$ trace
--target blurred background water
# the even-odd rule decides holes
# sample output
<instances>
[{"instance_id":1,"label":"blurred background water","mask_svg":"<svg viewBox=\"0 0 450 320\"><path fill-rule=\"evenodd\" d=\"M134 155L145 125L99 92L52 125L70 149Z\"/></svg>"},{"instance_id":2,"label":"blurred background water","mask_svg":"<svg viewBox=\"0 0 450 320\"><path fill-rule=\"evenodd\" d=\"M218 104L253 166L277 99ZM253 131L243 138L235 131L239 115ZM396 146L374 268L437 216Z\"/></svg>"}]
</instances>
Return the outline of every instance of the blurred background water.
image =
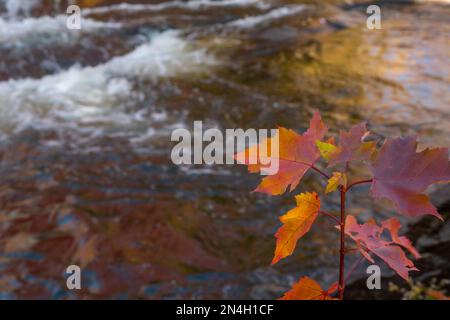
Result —
<instances>
[{"instance_id":1,"label":"blurred background water","mask_svg":"<svg viewBox=\"0 0 450 320\"><path fill-rule=\"evenodd\" d=\"M387 1L379 3L382 9L382 30L366 29L366 4L362 1L226 0L154 1L72 0L82 8L81 30L66 29L66 0L0 0L0 298L105 298L276 299L300 274L313 276L325 285L337 278L337 234L325 220L319 220L308 235L300 241L295 255L270 268L279 216L294 205L292 195L273 197L251 193L261 177L249 175L243 167L219 165L174 166L170 159L170 133L177 128L192 129L193 120L202 120L208 128L274 128L277 124L303 132L314 109L320 110L333 133L367 119L371 130L380 136L418 134L422 146L450 146L449 62L450 7L446 1L423 1L419 3ZM349 199L353 212L362 218L391 216L391 207L367 197L368 187L361 187ZM65 290L65 267L78 263L83 269L83 291ZM308 174L299 190L323 190L324 184ZM338 198L331 195L325 205L329 211L337 210ZM440 203L449 201L448 192L441 192ZM364 169L355 167L353 172L364 175Z\"/></svg>"}]
</instances>

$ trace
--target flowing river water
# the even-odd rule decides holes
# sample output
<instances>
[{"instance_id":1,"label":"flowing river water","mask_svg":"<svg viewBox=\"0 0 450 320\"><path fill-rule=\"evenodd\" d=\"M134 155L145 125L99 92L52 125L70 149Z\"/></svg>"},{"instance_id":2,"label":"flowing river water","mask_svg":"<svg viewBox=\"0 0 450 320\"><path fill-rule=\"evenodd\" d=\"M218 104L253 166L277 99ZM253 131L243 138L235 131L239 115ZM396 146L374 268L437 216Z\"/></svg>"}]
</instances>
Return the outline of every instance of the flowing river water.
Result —
<instances>
[{"instance_id":1,"label":"flowing river water","mask_svg":"<svg viewBox=\"0 0 450 320\"><path fill-rule=\"evenodd\" d=\"M65 1L0 0L0 298L109 298L276 299L300 274L312 276L324 284L334 281L337 275L337 234L326 220L319 220L298 247L294 255L274 267L270 266L279 216L294 205L292 195L273 197L251 193L261 177L248 174L244 167L225 165L174 166L170 159L170 133L177 128L192 129L194 120L202 120L208 128L274 128L277 124L303 132L313 111L318 109L334 132L366 119L377 136L418 134L422 146L450 146L449 60L450 6L444 1L427 1L419 4L382 2L382 30L366 29L366 4L357 1L231 0L149 1L77 1L82 8L82 30L66 29ZM377 211L379 218L393 213L390 207L366 197L369 187L362 186L348 199L353 212L365 219ZM83 267L83 291L67 291L64 271L71 263ZM322 190L325 183L308 174L299 190ZM325 205L329 211L337 210L338 198L332 195Z\"/></svg>"}]
</instances>

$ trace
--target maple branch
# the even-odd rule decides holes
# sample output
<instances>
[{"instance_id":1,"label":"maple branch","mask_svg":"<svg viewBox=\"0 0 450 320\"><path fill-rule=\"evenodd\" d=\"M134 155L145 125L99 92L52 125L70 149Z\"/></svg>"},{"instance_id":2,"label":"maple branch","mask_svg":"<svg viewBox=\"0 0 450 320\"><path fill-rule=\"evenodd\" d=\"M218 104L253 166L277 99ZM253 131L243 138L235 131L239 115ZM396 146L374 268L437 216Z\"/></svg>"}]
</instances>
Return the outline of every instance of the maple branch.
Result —
<instances>
[{"instance_id":1,"label":"maple branch","mask_svg":"<svg viewBox=\"0 0 450 320\"><path fill-rule=\"evenodd\" d=\"M339 225L340 225L340 221L333 215L327 212L321 211L319 211L319 213L324 215L330 218L336 223Z\"/></svg>"},{"instance_id":2,"label":"maple branch","mask_svg":"<svg viewBox=\"0 0 450 320\"><path fill-rule=\"evenodd\" d=\"M344 288L345 284L344 272L345 268L345 210L346 190L343 186L340 189L341 200L340 207L340 255L339 276L339 280L338 295L339 299L343 299Z\"/></svg>"},{"instance_id":3,"label":"maple branch","mask_svg":"<svg viewBox=\"0 0 450 320\"><path fill-rule=\"evenodd\" d=\"M373 181L373 179L368 179L366 180L362 180L354 182L347 187L347 191L351 188L356 185L367 183L372 183Z\"/></svg>"}]
</instances>

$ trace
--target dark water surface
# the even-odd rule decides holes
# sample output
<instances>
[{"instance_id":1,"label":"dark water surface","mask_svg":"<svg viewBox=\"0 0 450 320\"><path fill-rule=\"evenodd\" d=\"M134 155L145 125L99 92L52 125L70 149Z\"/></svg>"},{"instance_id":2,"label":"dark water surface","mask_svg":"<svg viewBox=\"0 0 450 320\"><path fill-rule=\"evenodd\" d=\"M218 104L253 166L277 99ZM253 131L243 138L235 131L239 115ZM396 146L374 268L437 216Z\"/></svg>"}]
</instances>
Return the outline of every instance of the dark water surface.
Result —
<instances>
[{"instance_id":1,"label":"dark water surface","mask_svg":"<svg viewBox=\"0 0 450 320\"><path fill-rule=\"evenodd\" d=\"M407 4L382 4L382 30L367 30L365 7L336 1L254 1L250 0L132 1L77 1L83 8L82 30L75 31L65 28L64 1L0 1L0 298L259 298L276 299L300 274L313 276L325 285L337 277L337 233L322 219L299 244L295 254L275 267L269 267L275 243L273 235L279 224L277 217L295 204L290 194L276 198L250 192L260 180L239 166L174 166L170 159L170 133L176 128L192 128L194 120L202 120L209 128L273 128L276 124L304 131L314 108L319 110L334 133L364 119L378 136L419 134L422 146L450 146L449 62L450 6L443 3ZM349 206L364 219L376 212L382 217L393 212L383 203L374 203L366 194L367 186L349 197ZM65 268L72 263L83 267L83 290L76 292L65 290ZM308 174L299 190L323 190L324 184ZM324 205L330 212L337 209L338 199L332 195ZM365 174L356 167L355 173Z\"/></svg>"}]
</instances>

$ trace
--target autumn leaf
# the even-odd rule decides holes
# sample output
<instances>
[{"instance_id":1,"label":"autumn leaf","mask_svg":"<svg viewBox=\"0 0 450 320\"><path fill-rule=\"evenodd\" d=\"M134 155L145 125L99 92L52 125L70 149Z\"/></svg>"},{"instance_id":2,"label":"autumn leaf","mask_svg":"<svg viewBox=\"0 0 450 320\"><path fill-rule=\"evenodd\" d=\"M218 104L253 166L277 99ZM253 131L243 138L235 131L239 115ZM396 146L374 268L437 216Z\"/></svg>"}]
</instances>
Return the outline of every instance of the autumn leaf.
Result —
<instances>
[{"instance_id":1,"label":"autumn leaf","mask_svg":"<svg viewBox=\"0 0 450 320\"><path fill-rule=\"evenodd\" d=\"M284 215L280 217L280 221L284 224L279 229L275 235L277 239L275 252L272 264L276 263L281 259L286 257L292 254L296 246L298 239L308 232L317 217L320 207L320 200L316 192L311 193L303 193L296 196L297 207L289 211Z\"/></svg>"},{"instance_id":2,"label":"autumn leaf","mask_svg":"<svg viewBox=\"0 0 450 320\"><path fill-rule=\"evenodd\" d=\"M329 296L336 291L338 287L337 283L335 283L327 290L323 290L319 284L311 278L307 277L302 277L298 282L293 285L292 289L284 294L279 300L338 300Z\"/></svg>"},{"instance_id":3,"label":"autumn leaf","mask_svg":"<svg viewBox=\"0 0 450 320\"><path fill-rule=\"evenodd\" d=\"M337 189L339 185L343 185L345 188L347 184L347 177L345 173L341 172L333 172L333 176L328 179L328 183L326 188L325 193L329 193L334 191L337 190Z\"/></svg>"},{"instance_id":4,"label":"autumn leaf","mask_svg":"<svg viewBox=\"0 0 450 320\"><path fill-rule=\"evenodd\" d=\"M442 220L442 218L435 207L431 204L428 197L423 192L430 185L437 182L448 182L450 179L450 163L448 159L448 148L442 148L426 149L420 152L416 152L417 146L416 137L407 137L403 138L388 139L381 148L372 168L374 176L371 189L372 195L376 198L385 198L393 202L399 213L409 216L415 217L427 214L433 215Z\"/></svg>"},{"instance_id":5,"label":"autumn leaf","mask_svg":"<svg viewBox=\"0 0 450 320\"><path fill-rule=\"evenodd\" d=\"M334 139L331 140L326 142L323 142L319 140L316 141L316 145L318 149L320 154L324 159L328 161L330 160L330 156L335 152L336 152L337 148L334 144Z\"/></svg>"},{"instance_id":6,"label":"autumn leaf","mask_svg":"<svg viewBox=\"0 0 450 320\"><path fill-rule=\"evenodd\" d=\"M251 154L255 155L263 146L269 149L271 148L266 146L278 142L279 146L279 156L278 154L279 169L277 173L263 178L260 184L254 191L275 195L279 195L285 192L289 188L290 192L296 187L304 175L308 170L320 157L319 151L316 147L316 141L322 139L328 130L322 121L319 113L315 112L310 124L310 128L301 136L294 131L279 126L277 135L262 142L257 146L252 146L241 153L236 154L234 158L239 159L242 154L246 156L244 164L248 165L249 171L253 173L260 172L265 166L261 164L250 164L248 158ZM270 154L268 154L269 159L276 157Z\"/></svg>"},{"instance_id":7,"label":"autumn leaf","mask_svg":"<svg viewBox=\"0 0 450 320\"><path fill-rule=\"evenodd\" d=\"M339 144L334 151L330 150L330 151L326 158L329 162L329 166L334 166L340 163L344 163L352 161L362 160L366 160L370 159L376 147L376 143L372 141L368 142L363 142L364 136L368 133L366 127L366 123L363 122L359 124L352 127L349 132L341 131L339 139ZM329 145L327 148L331 149Z\"/></svg>"},{"instance_id":8,"label":"autumn leaf","mask_svg":"<svg viewBox=\"0 0 450 320\"><path fill-rule=\"evenodd\" d=\"M361 253L368 260L373 263L374 261L370 254L373 253L387 263L388 266L404 279L408 281L408 271L418 271L411 260L407 258L401 247L395 244L406 245L412 247L410 241L405 237L400 237L403 239L399 241L398 232L399 227L394 222L394 228L392 228L391 221L387 220L383 222L381 227L377 225L373 219L363 224L359 224L354 216L350 215L346 216L345 229L345 233L353 239L357 243ZM391 235L391 239L390 241L382 239L381 236L385 229L389 231ZM415 249L407 248L416 255L420 256Z\"/></svg>"},{"instance_id":9,"label":"autumn leaf","mask_svg":"<svg viewBox=\"0 0 450 320\"><path fill-rule=\"evenodd\" d=\"M393 242L400 245L405 248L417 259L421 257L421 256L413 246L410 240L404 236L399 236L398 233L401 227L401 223L395 218L391 218L387 220L386 220L382 223L382 227L390 232L392 239Z\"/></svg>"}]
</instances>

